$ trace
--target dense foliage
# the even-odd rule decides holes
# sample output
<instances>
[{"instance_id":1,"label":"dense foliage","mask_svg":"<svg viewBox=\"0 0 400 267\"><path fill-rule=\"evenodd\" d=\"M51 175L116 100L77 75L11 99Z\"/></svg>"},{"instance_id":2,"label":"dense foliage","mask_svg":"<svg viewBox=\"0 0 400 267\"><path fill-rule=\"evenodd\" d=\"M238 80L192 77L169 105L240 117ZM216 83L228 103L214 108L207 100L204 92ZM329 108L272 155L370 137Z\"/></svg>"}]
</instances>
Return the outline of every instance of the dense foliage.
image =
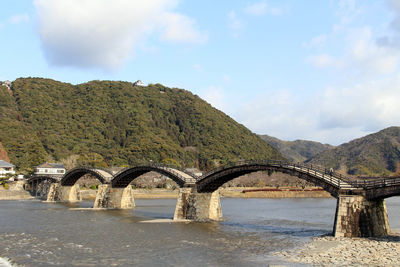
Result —
<instances>
[{"instance_id":1,"label":"dense foliage","mask_svg":"<svg viewBox=\"0 0 400 267\"><path fill-rule=\"evenodd\" d=\"M334 168L352 175L392 175L395 173L400 176L400 127L390 127L376 133L368 135L362 138L356 139L348 143L343 144L333 149L321 153L308 161L308 162Z\"/></svg>"},{"instance_id":2,"label":"dense foliage","mask_svg":"<svg viewBox=\"0 0 400 267\"><path fill-rule=\"evenodd\" d=\"M73 85L48 79L34 78L20 78L13 82L13 95L9 94L4 86L0 88L0 103L1 113L0 140L8 152L11 160L20 169L27 170L46 159L62 161L72 157L84 163L100 166L125 166L149 161L170 163L184 167L196 167L206 169L232 161L243 159L260 159L283 158L278 152L246 128L195 95L185 90L164 87L161 83L144 87L136 86L129 82L95 81L77 85Z\"/></svg>"},{"instance_id":3,"label":"dense foliage","mask_svg":"<svg viewBox=\"0 0 400 267\"><path fill-rule=\"evenodd\" d=\"M260 135L260 137L273 147L277 149L281 154L289 160L296 162L302 162L313 157L322 152L329 149L335 147L328 144L323 144L318 142L302 140L288 141L284 141L277 138L266 135Z\"/></svg>"}]
</instances>

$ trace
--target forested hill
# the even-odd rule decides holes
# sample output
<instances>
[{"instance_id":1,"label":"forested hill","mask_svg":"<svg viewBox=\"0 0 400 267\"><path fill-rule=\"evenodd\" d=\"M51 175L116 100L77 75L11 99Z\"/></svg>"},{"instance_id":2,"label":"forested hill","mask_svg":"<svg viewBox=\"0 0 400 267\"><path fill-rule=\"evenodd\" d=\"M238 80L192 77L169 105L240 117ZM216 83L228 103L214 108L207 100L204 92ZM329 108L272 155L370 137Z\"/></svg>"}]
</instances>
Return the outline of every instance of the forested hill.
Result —
<instances>
[{"instance_id":1,"label":"forested hill","mask_svg":"<svg viewBox=\"0 0 400 267\"><path fill-rule=\"evenodd\" d=\"M12 92L4 86L0 86L0 141L8 152L11 162L22 170L32 170L32 167L46 160L90 164L98 166L125 166L149 161L171 163L186 167L199 167L204 170L220 164L243 159L282 159L281 154L246 128L195 95L185 90L165 87L160 84L145 86L136 86L128 82L96 81L75 85L42 78L19 78L12 83Z\"/></svg>"},{"instance_id":2,"label":"forested hill","mask_svg":"<svg viewBox=\"0 0 400 267\"><path fill-rule=\"evenodd\" d=\"M314 164L318 164L327 167L331 167L352 175L400 175L400 127L390 127L373 134L371 134L366 136L341 145L335 148L322 152L307 162Z\"/></svg>"}]
</instances>

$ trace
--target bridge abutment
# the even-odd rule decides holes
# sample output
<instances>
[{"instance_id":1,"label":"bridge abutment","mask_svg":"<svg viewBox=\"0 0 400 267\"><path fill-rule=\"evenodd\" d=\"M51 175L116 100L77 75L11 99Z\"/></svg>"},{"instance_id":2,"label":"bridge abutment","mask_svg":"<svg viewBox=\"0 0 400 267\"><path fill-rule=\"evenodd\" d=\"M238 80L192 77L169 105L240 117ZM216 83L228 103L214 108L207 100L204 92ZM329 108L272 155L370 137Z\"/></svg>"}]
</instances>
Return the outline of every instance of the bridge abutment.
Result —
<instances>
[{"instance_id":1,"label":"bridge abutment","mask_svg":"<svg viewBox=\"0 0 400 267\"><path fill-rule=\"evenodd\" d=\"M384 199L374 200L367 200L363 195L339 195L337 202L336 212L333 233L334 237L376 237L388 235L390 231L385 201Z\"/></svg>"},{"instance_id":2,"label":"bridge abutment","mask_svg":"<svg viewBox=\"0 0 400 267\"><path fill-rule=\"evenodd\" d=\"M98 190L94 204L94 208L98 208L121 209L131 209L135 207L133 192L132 188L128 185L127 187L123 188L112 188L112 186L108 184L98 185Z\"/></svg>"},{"instance_id":3,"label":"bridge abutment","mask_svg":"<svg viewBox=\"0 0 400 267\"><path fill-rule=\"evenodd\" d=\"M194 188L181 188L180 190L174 215L174 220L186 219L196 221L209 221L211 220L218 221L222 219L222 212L221 208L219 191L218 190L212 193L200 193L196 192Z\"/></svg>"}]
</instances>

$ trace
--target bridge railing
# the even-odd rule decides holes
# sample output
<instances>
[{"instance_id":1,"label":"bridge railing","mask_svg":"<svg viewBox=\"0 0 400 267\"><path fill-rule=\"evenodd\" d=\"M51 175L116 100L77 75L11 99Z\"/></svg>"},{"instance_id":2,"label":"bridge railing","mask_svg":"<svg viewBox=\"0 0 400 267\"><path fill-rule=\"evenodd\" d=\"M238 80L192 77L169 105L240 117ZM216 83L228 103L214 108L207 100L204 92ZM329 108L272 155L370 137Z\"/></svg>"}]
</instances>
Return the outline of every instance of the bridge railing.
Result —
<instances>
[{"instance_id":1,"label":"bridge railing","mask_svg":"<svg viewBox=\"0 0 400 267\"><path fill-rule=\"evenodd\" d=\"M359 187L360 187L364 189L370 189L386 187L393 186L400 186L400 177L382 177L378 178L374 177L358 177L362 179L360 179L355 181Z\"/></svg>"},{"instance_id":2,"label":"bridge railing","mask_svg":"<svg viewBox=\"0 0 400 267\"><path fill-rule=\"evenodd\" d=\"M216 168L208 172L197 178L198 181L214 173L216 173L225 169L247 165L268 165L274 167L284 167L288 169L293 169L305 173L311 174L318 177L326 182L339 188L353 188L355 185L350 179L343 175L334 171L332 172L328 169L318 165L301 163L294 163L285 161L275 160L242 160L244 161L233 162Z\"/></svg>"},{"instance_id":3,"label":"bridge railing","mask_svg":"<svg viewBox=\"0 0 400 267\"><path fill-rule=\"evenodd\" d=\"M197 176L197 180L201 180L206 177L212 174L223 170L228 168L241 166L244 165L263 164L270 164L268 165L277 164L282 164L283 161L275 160L240 160L242 161L232 162L228 163L218 167L214 168L209 171L198 177Z\"/></svg>"},{"instance_id":4,"label":"bridge railing","mask_svg":"<svg viewBox=\"0 0 400 267\"><path fill-rule=\"evenodd\" d=\"M105 168L101 167L88 166L84 165L82 166L78 166L71 169L66 172L69 172L80 169L88 169L96 172L96 170L101 170L111 175L112 177L113 175L110 169Z\"/></svg>"}]
</instances>

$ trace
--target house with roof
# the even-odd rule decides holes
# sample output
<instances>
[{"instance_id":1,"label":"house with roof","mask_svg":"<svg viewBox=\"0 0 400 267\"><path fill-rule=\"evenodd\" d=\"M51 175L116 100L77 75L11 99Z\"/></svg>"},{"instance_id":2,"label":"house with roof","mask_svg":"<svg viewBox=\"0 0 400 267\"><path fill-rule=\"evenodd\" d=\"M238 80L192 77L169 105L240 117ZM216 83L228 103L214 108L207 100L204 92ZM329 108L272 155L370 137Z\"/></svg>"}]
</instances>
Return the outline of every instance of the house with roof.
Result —
<instances>
[{"instance_id":1,"label":"house with roof","mask_svg":"<svg viewBox=\"0 0 400 267\"><path fill-rule=\"evenodd\" d=\"M59 163L53 163L45 162L35 167L34 171L34 175L40 175L57 176L61 176L65 174L66 172L66 170L63 164Z\"/></svg>"},{"instance_id":2,"label":"house with roof","mask_svg":"<svg viewBox=\"0 0 400 267\"><path fill-rule=\"evenodd\" d=\"M8 175L15 175L15 169L14 171L15 165L12 164L3 160L0 160L0 178L2 177L6 177Z\"/></svg>"}]
</instances>

